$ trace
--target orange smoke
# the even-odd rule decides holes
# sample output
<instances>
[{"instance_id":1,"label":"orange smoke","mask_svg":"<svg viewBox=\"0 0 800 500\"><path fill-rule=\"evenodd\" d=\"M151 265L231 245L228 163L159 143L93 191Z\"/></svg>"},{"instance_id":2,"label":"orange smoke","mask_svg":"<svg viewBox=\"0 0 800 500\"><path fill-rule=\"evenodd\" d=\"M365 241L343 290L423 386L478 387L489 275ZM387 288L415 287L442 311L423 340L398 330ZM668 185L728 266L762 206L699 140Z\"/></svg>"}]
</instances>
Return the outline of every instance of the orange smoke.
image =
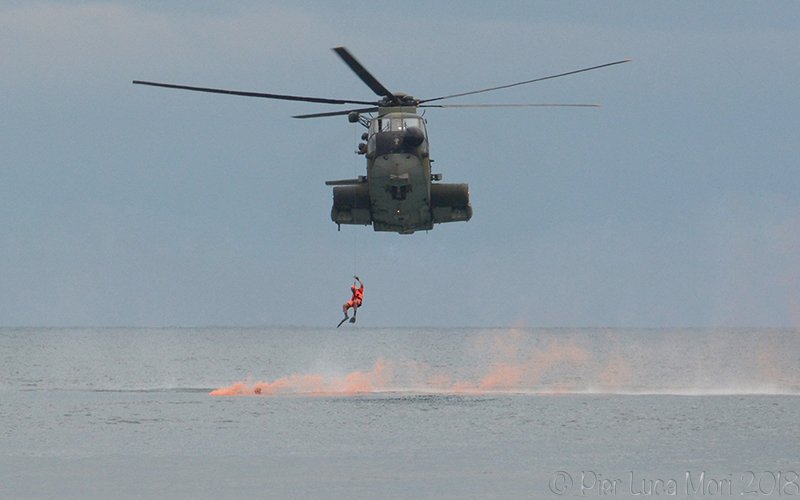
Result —
<instances>
[{"instance_id":1,"label":"orange smoke","mask_svg":"<svg viewBox=\"0 0 800 500\"><path fill-rule=\"evenodd\" d=\"M228 387L222 387L211 392L210 395L215 396L267 395L271 395L283 393L317 393L324 392L324 381L320 375L307 374L303 375L299 374L294 374L288 377L279 378L272 382L259 381L254 383L238 382Z\"/></svg>"},{"instance_id":2,"label":"orange smoke","mask_svg":"<svg viewBox=\"0 0 800 500\"><path fill-rule=\"evenodd\" d=\"M556 388L560 391L565 389L564 382L543 385L543 377L561 366L570 367L578 367L586 364L590 357L588 352L571 341L554 340L550 342L542 349L533 349L527 352L520 348L520 342L519 331L513 333L499 345L501 359L491 363L489 372L481 378L476 387L480 391L503 390L546 390L550 391Z\"/></svg>"},{"instance_id":3,"label":"orange smoke","mask_svg":"<svg viewBox=\"0 0 800 500\"><path fill-rule=\"evenodd\" d=\"M271 381L245 381L211 391L211 396L330 395L349 395L389 391L421 391L466 394L524 391L551 392L562 392L575 388L558 378L563 373L568 374L576 368L586 365L590 358L589 353L571 340L554 339L537 348L527 345L525 336L518 329L481 339L476 347L477 354L483 359L477 363L474 372L456 379L450 374L440 372L421 362L392 363L384 359L378 359L370 371L356 371L340 377L327 377L317 374L294 374Z\"/></svg>"},{"instance_id":4,"label":"orange smoke","mask_svg":"<svg viewBox=\"0 0 800 500\"><path fill-rule=\"evenodd\" d=\"M620 390L630 385L633 380L632 369L629 362L619 354L615 354L609 358L606 365L600 369L597 379L600 388L609 391Z\"/></svg>"},{"instance_id":5,"label":"orange smoke","mask_svg":"<svg viewBox=\"0 0 800 500\"><path fill-rule=\"evenodd\" d=\"M260 395L265 396L282 394L287 395L319 395L332 394L349 395L373 392L383 389L386 385L389 372L388 363L380 358L369 372L356 371L340 378L327 378L317 374L295 374L277 379L272 382L259 381L254 383L250 382L238 382L230 386L217 389L210 392L210 396L247 396Z\"/></svg>"},{"instance_id":6,"label":"orange smoke","mask_svg":"<svg viewBox=\"0 0 800 500\"><path fill-rule=\"evenodd\" d=\"M565 331L538 333L530 330L514 329L472 337L462 357L449 358L455 364L435 367L420 361L378 359L370 369L337 376L328 376L311 373L296 373L269 381L243 381L211 391L211 396L337 395L342 396L381 392L441 393L452 394L543 393L550 394L584 392L641 392L644 382L648 391L662 392L693 393L691 375L697 376L700 385L697 390L746 391L784 390L797 393L800 381L791 352L782 349L780 343L760 346L741 354L735 361L745 370L740 379L731 381L728 372L716 374L693 364L705 359L714 359L718 352L723 352L728 340L723 334L707 335L699 339L700 353L686 358L688 376L665 380L650 373L648 366L658 364L662 350L650 340L643 340L630 348L616 335L591 339L582 347L580 336L574 336Z\"/></svg>"}]
</instances>

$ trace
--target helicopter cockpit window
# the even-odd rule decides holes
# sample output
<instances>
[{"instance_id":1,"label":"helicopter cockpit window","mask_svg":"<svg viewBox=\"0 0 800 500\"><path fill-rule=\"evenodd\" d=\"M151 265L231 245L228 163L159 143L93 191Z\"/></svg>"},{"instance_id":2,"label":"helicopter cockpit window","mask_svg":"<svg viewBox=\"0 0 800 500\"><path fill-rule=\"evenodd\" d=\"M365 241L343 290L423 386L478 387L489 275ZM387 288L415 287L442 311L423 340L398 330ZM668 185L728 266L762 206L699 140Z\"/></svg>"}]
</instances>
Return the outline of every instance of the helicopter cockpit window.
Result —
<instances>
[{"instance_id":1,"label":"helicopter cockpit window","mask_svg":"<svg viewBox=\"0 0 800 500\"><path fill-rule=\"evenodd\" d=\"M370 131L371 133L395 131L402 131L408 128L414 127L419 128L424 130L421 119L417 117L409 117L405 118L380 118L373 120L372 126Z\"/></svg>"},{"instance_id":2,"label":"helicopter cockpit window","mask_svg":"<svg viewBox=\"0 0 800 500\"><path fill-rule=\"evenodd\" d=\"M392 121L393 120L384 118L385 119L378 119L378 127L380 132L387 132L392 130Z\"/></svg>"},{"instance_id":3,"label":"helicopter cockpit window","mask_svg":"<svg viewBox=\"0 0 800 500\"><path fill-rule=\"evenodd\" d=\"M422 131L423 137L422 148L423 146L423 152L427 152L427 140L424 122L419 116L412 115L408 116L398 115L374 118L371 122L369 128L369 139L367 143L367 153L370 154L380 149L378 145L378 136L382 136L385 133L403 133L408 129L414 128Z\"/></svg>"},{"instance_id":4,"label":"helicopter cockpit window","mask_svg":"<svg viewBox=\"0 0 800 500\"><path fill-rule=\"evenodd\" d=\"M418 118L414 117L412 118L404 118L403 121L403 128L408 128L412 127L421 128L421 120Z\"/></svg>"}]
</instances>

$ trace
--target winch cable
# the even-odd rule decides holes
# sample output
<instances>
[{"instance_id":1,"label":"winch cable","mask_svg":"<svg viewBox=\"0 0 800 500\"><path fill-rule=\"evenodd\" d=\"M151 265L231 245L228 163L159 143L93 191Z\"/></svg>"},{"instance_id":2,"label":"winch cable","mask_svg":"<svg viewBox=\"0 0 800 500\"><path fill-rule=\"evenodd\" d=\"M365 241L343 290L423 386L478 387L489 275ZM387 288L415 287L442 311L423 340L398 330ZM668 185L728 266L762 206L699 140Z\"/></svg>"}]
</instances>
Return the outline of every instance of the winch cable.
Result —
<instances>
[{"instance_id":1,"label":"winch cable","mask_svg":"<svg viewBox=\"0 0 800 500\"><path fill-rule=\"evenodd\" d=\"M353 233L353 276L358 276L357 269L357 228L354 228ZM353 142L356 148L358 152L358 128L357 124L354 124L353 129ZM353 190L353 201L352 205L354 211L355 210L357 199L357 189L358 185L356 185ZM357 179L357 166L355 161L353 164L353 178Z\"/></svg>"}]
</instances>

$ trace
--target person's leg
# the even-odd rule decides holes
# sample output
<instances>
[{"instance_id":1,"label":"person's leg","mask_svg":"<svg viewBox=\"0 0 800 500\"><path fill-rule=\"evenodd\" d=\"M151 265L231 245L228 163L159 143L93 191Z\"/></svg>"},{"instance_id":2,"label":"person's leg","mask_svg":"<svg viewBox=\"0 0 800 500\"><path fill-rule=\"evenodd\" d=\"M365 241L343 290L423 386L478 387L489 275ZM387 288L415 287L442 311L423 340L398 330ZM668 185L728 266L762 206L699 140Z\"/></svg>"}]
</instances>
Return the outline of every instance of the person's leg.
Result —
<instances>
[{"instance_id":1,"label":"person's leg","mask_svg":"<svg viewBox=\"0 0 800 500\"><path fill-rule=\"evenodd\" d=\"M353 301L351 300L344 304L343 305L342 310L343 308L343 313L346 319L348 316L348 309L352 307L354 307Z\"/></svg>"}]
</instances>

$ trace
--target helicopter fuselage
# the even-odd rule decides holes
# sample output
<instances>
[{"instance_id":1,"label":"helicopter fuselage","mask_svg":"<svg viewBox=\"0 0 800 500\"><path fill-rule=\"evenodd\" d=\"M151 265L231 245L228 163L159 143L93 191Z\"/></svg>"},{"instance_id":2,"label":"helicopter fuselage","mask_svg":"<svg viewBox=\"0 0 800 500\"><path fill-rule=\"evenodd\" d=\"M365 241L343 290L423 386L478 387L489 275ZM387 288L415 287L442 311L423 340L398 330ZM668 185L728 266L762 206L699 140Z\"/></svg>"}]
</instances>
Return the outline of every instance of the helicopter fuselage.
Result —
<instances>
[{"instance_id":1,"label":"helicopter fuselage","mask_svg":"<svg viewBox=\"0 0 800 500\"><path fill-rule=\"evenodd\" d=\"M431 230L434 224L470 220L472 213L468 184L441 184L441 174L432 174L426 123L423 117L417 113L417 108L523 107L542 106L597 107L597 104L440 104L443 100L499 90L584 72L628 62L623 60L514 83L425 99L418 99L404 93L390 91L381 83L343 46L333 49L348 67L381 99L368 101L233 90L134 80L133 84L220 94L325 104L342 104L368 106L362 108L297 115L292 117L302 119L347 115L351 123L360 122L369 129L362 137L367 142L359 144L358 154L365 155L367 160L367 175L353 179L325 182L333 188L333 205L330 216L337 225L346 224L372 225L374 230L410 234L420 230Z\"/></svg>"},{"instance_id":2,"label":"helicopter fuselage","mask_svg":"<svg viewBox=\"0 0 800 500\"><path fill-rule=\"evenodd\" d=\"M378 116L369 120L368 131L364 136L367 142L359 147L359 153L365 155L367 160L367 176L345 181L330 181L328 185L334 185L334 202L331 214L332 220L338 224L353 224L372 225L374 230L410 234L419 230L431 230L436 223L470 220L473 211L469 203L469 193L467 184L441 184L432 182L442 177L432 174L427 133L424 118L417 114L414 107L380 108Z\"/></svg>"}]
</instances>

